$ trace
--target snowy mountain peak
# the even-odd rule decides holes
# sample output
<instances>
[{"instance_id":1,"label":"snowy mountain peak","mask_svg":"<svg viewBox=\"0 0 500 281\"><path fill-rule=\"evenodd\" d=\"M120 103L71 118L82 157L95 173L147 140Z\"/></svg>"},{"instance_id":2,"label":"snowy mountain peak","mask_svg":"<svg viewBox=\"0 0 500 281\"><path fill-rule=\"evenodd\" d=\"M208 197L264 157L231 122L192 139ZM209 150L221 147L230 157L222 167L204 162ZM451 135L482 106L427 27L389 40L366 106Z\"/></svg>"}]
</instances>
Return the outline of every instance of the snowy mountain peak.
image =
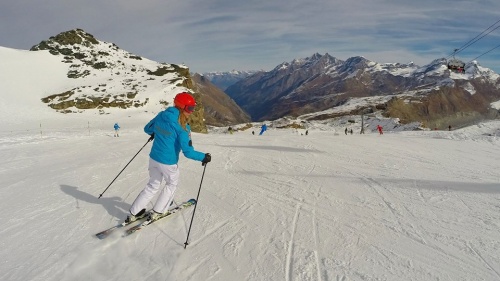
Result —
<instances>
[{"instance_id":1,"label":"snowy mountain peak","mask_svg":"<svg viewBox=\"0 0 500 281\"><path fill-rule=\"evenodd\" d=\"M482 77L487 80L492 81L498 80L500 79L500 75L496 73L492 70L488 68L484 67L483 67L475 60L470 62L465 65L465 73L470 75L473 77Z\"/></svg>"},{"instance_id":2,"label":"snowy mountain peak","mask_svg":"<svg viewBox=\"0 0 500 281\"><path fill-rule=\"evenodd\" d=\"M43 43L50 44L48 45L53 45L57 44L62 46L80 44L78 45L83 45L88 47L99 44L98 40L94 38L94 36L88 33L81 29L74 29L69 31L63 32L55 36L50 37L49 40L43 41L41 43L33 47L36 51L37 47L36 46L43 45Z\"/></svg>"},{"instance_id":3,"label":"snowy mountain peak","mask_svg":"<svg viewBox=\"0 0 500 281\"><path fill-rule=\"evenodd\" d=\"M303 64L314 63L320 60L320 59L324 56L318 53L316 53L311 56L304 59L294 59L292 63L293 64Z\"/></svg>"},{"instance_id":4,"label":"snowy mountain peak","mask_svg":"<svg viewBox=\"0 0 500 281\"><path fill-rule=\"evenodd\" d=\"M73 29L51 37L32 47L30 51L48 50L52 55L63 56L65 63L70 63L73 69L72 74L67 76L71 78L76 78L89 75L92 69L105 69L120 68L120 63L122 67L131 66L130 69L134 68L135 61L140 61L144 58L132 54L121 49L113 43L109 43L97 40L94 36L80 29ZM80 66L90 66L91 68L85 67L84 71L75 61L84 64ZM134 60L132 63L128 64L123 60ZM79 70L83 70L83 72L75 73Z\"/></svg>"},{"instance_id":5,"label":"snowy mountain peak","mask_svg":"<svg viewBox=\"0 0 500 281\"><path fill-rule=\"evenodd\" d=\"M347 59L345 62L346 67L351 68L364 68L368 67L368 66L371 61L370 61L365 58L361 56L355 56Z\"/></svg>"},{"instance_id":6,"label":"snowy mountain peak","mask_svg":"<svg viewBox=\"0 0 500 281\"><path fill-rule=\"evenodd\" d=\"M240 80L259 72L254 70L246 71L241 71L234 70L227 72L207 72L202 74L202 76L206 77L211 83L215 85L219 88L223 90Z\"/></svg>"},{"instance_id":7,"label":"snowy mountain peak","mask_svg":"<svg viewBox=\"0 0 500 281\"><path fill-rule=\"evenodd\" d=\"M319 65L325 68L329 68L330 66L337 65L343 61L336 59L338 58L333 57L327 53L324 55L318 54L320 53L316 53L311 56L304 58L298 58L294 59L290 62L284 62L275 67L271 72L280 71L284 71L284 72L307 68L313 68Z\"/></svg>"}]
</instances>

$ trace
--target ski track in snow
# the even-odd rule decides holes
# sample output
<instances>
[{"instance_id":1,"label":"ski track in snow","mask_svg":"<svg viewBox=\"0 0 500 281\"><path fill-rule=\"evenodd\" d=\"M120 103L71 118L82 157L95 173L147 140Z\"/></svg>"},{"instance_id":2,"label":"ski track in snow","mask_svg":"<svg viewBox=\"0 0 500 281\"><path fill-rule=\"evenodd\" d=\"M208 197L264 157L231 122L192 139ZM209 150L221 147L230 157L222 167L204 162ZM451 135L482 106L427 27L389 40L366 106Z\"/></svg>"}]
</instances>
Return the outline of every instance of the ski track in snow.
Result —
<instances>
[{"instance_id":1,"label":"ski track in snow","mask_svg":"<svg viewBox=\"0 0 500 281\"><path fill-rule=\"evenodd\" d=\"M426 136L435 132L345 136L311 130L309 136L290 135L285 131L270 130L262 136L249 136L242 132L231 135L194 135L195 148L212 153L213 161L207 167L188 247L183 249L193 209L189 209L124 239L118 233L102 241L92 237L95 233L124 219L132 202L148 181L147 163L150 146L146 147L114 183L101 199L96 198L146 140L143 134L127 134L125 130L119 140L107 136L34 138L21 144L4 142L0 150L5 160L0 166L0 197L5 210L0 216L4 228L0 232L3 250L0 256L0 280L315 280L500 280L500 217L500 196L498 172L494 164L500 160L499 141L439 139ZM181 157L181 183L176 195L176 202L195 197L201 178L201 164Z\"/></svg>"}]
</instances>

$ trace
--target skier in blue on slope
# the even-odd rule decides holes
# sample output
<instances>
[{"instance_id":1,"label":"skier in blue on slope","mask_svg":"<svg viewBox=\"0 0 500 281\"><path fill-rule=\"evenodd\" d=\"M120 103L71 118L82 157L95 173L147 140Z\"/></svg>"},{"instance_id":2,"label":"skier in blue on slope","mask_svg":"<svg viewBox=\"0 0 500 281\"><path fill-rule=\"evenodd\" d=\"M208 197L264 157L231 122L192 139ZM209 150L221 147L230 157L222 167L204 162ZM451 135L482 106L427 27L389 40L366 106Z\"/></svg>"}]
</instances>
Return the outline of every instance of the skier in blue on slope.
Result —
<instances>
[{"instance_id":1,"label":"skier in blue on slope","mask_svg":"<svg viewBox=\"0 0 500 281\"><path fill-rule=\"evenodd\" d=\"M134 201L130 209L130 213L124 222L129 223L134 221L145 213L145 208L160 189L162 180L166 180L166 184L163 188L152 210L148 215L148 220L153 221L157 219L159 215L165 213L173 200L174 194L177 188L179 181L179 171L178 162L181 149L185 157L194 160L201 161L203 166L211 161L211 154L197 151L193 148L190 133L190 127L188 123L188 118L194 110L196 105L195 100L190 93L183 92L176 95L174 99L175 107L169 107L160 113L145 126L144 131L154 138L149 161L149 181L146 186Z\"/></svg>"},{"instance_id":2,"label":"skier in blue on slope","mask_svg":"<svg viewBox=\"0 0 500 281\"><path fill-rule=\"evenodd\" d=\"M119 137L119 131L120 127L117 122L116 124L115 122L114 126L115 134L114 132L114 137Z\"/></svg>"},{"instance_id":3,"label":"skier in blue on slope","mask_svg":"<svg viewBox=\"0 0 500 281\"><path fill-rule=\"evenodd\" d=\"M259 134L260 135L261 135L267 130L267 126L268 125L264 124L261 126L261 130Z\"/></svg>"}]
</instances>

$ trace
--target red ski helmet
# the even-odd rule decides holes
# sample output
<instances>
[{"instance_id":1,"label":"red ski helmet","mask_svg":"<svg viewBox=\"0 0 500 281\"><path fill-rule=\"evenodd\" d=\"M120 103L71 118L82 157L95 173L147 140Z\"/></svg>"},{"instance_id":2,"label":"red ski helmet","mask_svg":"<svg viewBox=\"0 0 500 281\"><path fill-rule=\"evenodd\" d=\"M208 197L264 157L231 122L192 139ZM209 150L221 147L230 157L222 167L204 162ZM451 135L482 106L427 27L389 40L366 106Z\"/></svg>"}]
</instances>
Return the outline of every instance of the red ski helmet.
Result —
<instances>
[{"instance_id":1,"label":"red ski helmet","mask_svg":"<svg viewBox=\"0 0 500 281\"><path fill-rule=\"evenodd\" d=\"M182 92L182 93L177 94L174 99L174 102L175 106L189 113L191 113L195 110L196 102L192 95L186 92Z\"/></svg>"}]
</instances>

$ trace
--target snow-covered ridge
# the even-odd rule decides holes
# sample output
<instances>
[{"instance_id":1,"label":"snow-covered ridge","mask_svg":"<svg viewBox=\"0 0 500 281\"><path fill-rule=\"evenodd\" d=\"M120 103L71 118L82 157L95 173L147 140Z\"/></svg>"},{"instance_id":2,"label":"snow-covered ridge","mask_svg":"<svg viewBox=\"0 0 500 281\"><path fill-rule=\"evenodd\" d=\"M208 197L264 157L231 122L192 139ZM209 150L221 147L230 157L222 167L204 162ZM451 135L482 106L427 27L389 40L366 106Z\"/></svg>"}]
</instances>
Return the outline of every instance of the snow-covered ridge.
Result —
<instances>
[{"instance_id":1,"label":"snow-covered ridge","mask_svg":"<svg viewBox=\"0 0 500 281\"><path fill-rule=\"evenodd\" d=\"M331 56L327 53L323 55L317 53L309 57L305 58L295 59L290 62L284 62L278 65L274 70L285 70L293 66L295 67L308 65L313 65L320 61L326 63L330 75L336 75L339 68L343 71L352 72L357 69L364 68L369 72L387 72L395 76L409 77L426 75L431 76L438 76L443 75L447 69L446 65L447 61L443 58L436 59L424 66L418 66L412 62L408 63L380 63L369 60L361 56L350 57L344 61ZM482 67L477 61L473 61L466 65L466 70L464 74L460 74L451 72L450 77L453 79L469 79L481 77L490 81L495 82L500 78L500 75L488 68Z\"/></svg>"}]
</instances>

